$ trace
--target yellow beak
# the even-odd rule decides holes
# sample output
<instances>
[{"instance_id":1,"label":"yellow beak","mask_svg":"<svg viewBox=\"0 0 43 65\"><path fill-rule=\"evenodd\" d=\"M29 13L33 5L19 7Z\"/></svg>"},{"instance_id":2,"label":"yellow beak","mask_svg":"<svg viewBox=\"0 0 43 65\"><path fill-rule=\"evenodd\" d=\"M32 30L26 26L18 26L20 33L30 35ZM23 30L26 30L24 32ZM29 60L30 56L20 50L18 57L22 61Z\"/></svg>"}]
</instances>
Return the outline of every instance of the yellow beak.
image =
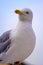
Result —
<instances>
[{"instance_id":1,"label":"yellow beak","mask_svg":"<svg viewBox=\"0 0 43 65\"><path fill-rule=\"evenodd\" d=\"M23 14L20 10L15 10L15 13L20 15Z\"/></svg>"}]
</instances>

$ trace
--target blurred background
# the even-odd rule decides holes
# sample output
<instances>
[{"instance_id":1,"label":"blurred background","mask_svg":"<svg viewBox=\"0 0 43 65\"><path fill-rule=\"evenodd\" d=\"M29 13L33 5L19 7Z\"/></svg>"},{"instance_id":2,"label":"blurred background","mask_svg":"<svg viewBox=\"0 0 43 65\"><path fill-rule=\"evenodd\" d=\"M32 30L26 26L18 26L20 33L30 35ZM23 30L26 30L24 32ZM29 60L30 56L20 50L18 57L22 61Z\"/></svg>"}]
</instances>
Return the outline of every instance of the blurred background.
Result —
<instances>
[{"instance_id":1,"label":"blurred background","mask_svg":"<svg viewBox=\"0 0 43 65\"><path fill-rule=\"evenodd\" d=\"M14 10L17 9L30 8L33 12L33 19L32 26L35 32L36 36L36 45L34 50L32 54L25 60L24 60L27 64L28 62L28 65L31 65L29 64L33 65L43 65L43 0L0 0L0 35L4 32L10 29L15 28L16 25L18 20L18 16L14 13Z\"/></svg>"}]
</instances>

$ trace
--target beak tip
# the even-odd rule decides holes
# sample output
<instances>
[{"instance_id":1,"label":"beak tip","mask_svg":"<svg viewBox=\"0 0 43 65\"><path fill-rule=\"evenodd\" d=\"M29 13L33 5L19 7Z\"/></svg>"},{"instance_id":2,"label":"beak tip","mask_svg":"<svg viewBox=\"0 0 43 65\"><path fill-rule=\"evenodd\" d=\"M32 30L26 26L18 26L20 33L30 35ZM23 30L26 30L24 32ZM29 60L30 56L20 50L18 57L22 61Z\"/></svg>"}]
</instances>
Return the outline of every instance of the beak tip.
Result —
<instances>
[{"instance_id":1,"label":"beak tip","mask_svg":"<svg viewBox=\"0 0 43 65\"><path fill-rule=\"evenodd\" d=\"M17 10L13 11L16 13L17 13Z\"/></svg>"}]
</instances>

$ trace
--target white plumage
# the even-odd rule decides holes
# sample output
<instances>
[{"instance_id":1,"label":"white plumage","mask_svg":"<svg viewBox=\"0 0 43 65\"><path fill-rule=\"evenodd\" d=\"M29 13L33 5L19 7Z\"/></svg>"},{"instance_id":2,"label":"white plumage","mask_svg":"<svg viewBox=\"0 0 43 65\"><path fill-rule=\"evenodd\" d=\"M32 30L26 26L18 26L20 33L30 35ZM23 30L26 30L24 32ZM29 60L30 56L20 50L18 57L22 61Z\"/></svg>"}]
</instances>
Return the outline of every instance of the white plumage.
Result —
<instances>
[{"instance_id":1,"label":"white plumage","mask_svg":"<svg viewBox=\"0 0 43 65\"><path fill-rule=\"evenodd\" d=\"M20 62L26 59L32 52L35 46L35 40L36 40L34 32L32 28L32 19L33 15L31 10L29 9L23 9L22 11L18 10L14 11L18 14L19 14L19 21L15 29L12 29L10 33L10 37L9 37L11 40L10 48L8 50L5 54L4 59L1 63L13 63L17 61L21 61ZM26 14L26 12L27 12L27 13Z\"/></svg>"}]
</instances>

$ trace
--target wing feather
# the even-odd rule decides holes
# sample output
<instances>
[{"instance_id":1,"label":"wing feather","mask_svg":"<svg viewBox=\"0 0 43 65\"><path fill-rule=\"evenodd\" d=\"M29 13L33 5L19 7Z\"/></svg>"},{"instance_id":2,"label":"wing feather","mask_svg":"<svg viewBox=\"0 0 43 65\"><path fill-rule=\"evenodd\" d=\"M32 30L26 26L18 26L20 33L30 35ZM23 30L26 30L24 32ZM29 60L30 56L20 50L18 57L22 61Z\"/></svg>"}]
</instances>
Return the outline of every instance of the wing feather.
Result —
<instances>
[{"instance_id":1,"label":"wing feather","mask_svg":"<svg viewBox=\"0 0 43 65\"><path fill-rule=\"evenodd\" d=\"M8 50L10 46L11 41L9 35L10 37L10 34L11 30L4 32L0 37L0 53L1 53Z\"/></svg>"}]
</instances>

